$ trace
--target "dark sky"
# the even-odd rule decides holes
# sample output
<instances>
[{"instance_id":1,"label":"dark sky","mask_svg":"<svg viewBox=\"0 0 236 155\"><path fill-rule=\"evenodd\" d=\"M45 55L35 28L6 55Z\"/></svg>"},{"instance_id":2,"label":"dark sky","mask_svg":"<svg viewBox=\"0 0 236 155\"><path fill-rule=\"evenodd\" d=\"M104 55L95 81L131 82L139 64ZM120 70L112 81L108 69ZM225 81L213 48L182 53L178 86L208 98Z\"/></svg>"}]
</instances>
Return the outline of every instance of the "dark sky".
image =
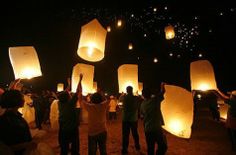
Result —
<instances>
[{"instance_id":1,"label":"dark sky","mask_svg":"<svg viewBox=\"0 0 236 155\"><path fill-rule=\"evenodd\" d=\"M206 59L210 61L214 67L218 88L224 91L236 89L236 76L234 72L236 64L235 59L236 45L235 47L236 23L236 8L226 4L203 5L199 3L185 4L173 2L147 3L134 7L130 4L124 6L124 3L115 3L112 5L95 5L89 6L89 2L85 3L73 3L38 3L23 1L24 3L17 2L11 5L7 4L1 6L0 51L0 86L3 87L15 79L8 55L8 47L19 46L34 46L38 54L40 60L43 76L28 80L23 80L24 84L28 86L32 85L33 89L56 89L56 84L60 82L66 83L66 78L71 76L73 66L78 63L85 63L95 65L95 80L107 93L115 93L118 91L117 70L120 65L126 63L135 63L139 65L139 81L143 82L145 86L158 87L159 81L164 81L168 83L180 86L190 90L190 74L189 72L190 62L199 59ZM105 57L102 61L93 63L85 61L77 55L77 50L79 39L81 26L85 24L93 18L97 18L104 27L110 25L112 28L112 32L107 34L105 53ZM178 31L174 40L166 40L164 36L164 27L168 24L175 25ZM123 27L118 30L115 26L115 22L119 17L125 22ZM134 49L130 52L127 47L129 42L133 43ZM154 56L159 59L158 63L153 63ZM154 12L154 7L158 10ZM198 57L200 53L203 57ZM172 52L173 56L168 55Z\"/></svg>"}]
</instances>

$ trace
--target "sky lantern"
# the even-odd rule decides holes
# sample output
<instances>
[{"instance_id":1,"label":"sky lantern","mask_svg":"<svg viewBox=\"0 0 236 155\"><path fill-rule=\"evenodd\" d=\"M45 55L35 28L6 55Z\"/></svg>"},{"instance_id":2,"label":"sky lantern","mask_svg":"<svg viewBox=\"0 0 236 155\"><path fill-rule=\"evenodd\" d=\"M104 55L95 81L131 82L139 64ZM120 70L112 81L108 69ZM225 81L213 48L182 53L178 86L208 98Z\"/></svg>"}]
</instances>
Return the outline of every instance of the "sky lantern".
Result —
<instances>
[{"instance_id":1,"label":"sky lantern","mask_svg":"<svg viewBox=\"0 0 236 155\"><path fill-rule=\"evenodd\" d=\"M166 91L164 95L164 99L161 104L161 108L165 124L163 128L169 132L179 137L184 138L190 138L191 134L191 128L193 121L193 100L192 93L183 88L177 86L171 85L165 85L165 87Z\"/></svg>"},{"instance_id":2,"label":"sky lantern","mask_svg":"<svg viewBox=\"0 0 236 155\"><path fill-rule=\"evenodd\" d=\"M97 92L97 82L93 82L93 93Z\"/></svg>"},{"instance_id":3,"label":"sky lantern","mask_svg":"<svg viewBox=\"0 0 236 155\"><path fill-rule=\"evenodd\" d=\"M64 84L62 83L58 83L57 86L57 91L60 92L64 90Z\"/></svg>"},{"instance_id":4,"label":"sky lantern","mask_svg":"<svg viewBox=\"0 0 236 155\"><path fill-rule=\"evenodd\" d=\"M120 27L122 26L122 20L120 18L117 22L117 26Z\"/></svg>"},{"instance_id":5,"label":"sky lantern","mask_svg":"<svg viewBox=\"0 0 236 155\"><path fill-rule=\"evenodd\" d=\"M80 63L79 63L73 67L72 78L72 92L76 92L77 86L80 79L80 75L82 72L83 76L82 85L83 91L82 93L85 97L88 94L93 92L93 86L94 70L94 66Z\"/></svg>"},{"instance_id":6,"label":"sky lantern","mask_svg":"<svg viewBox=\"0 0 236 155\"><path fill-rule=\"evenodd\" d=\"M213 68L211 64L208 60L199 60L197 61L191 62L190 67L190 71L191 85L191 89L194 90L199 90L204 91L209 90L213 90L217 89L217 87L214 72Z\"/></svg>"},{"instance_id":7,"label":"sky lantern","mask_svg":"<svg viewBox=\"0 0 236 155\"><path fill-rule=\"evenodd\" d=\"M172 25L167 25L169 26L166 26L164 30L165 32L165 36L167 40L173 39L175 37L175 33L174 28Z\"/></svg>"},{"instance_id":8,"label":"sky lantern","mask_svg":"<svg viewBox=\"0 0 236 155\"><path fill-rule=\"evenodd\" d=\"M97 19L94 19L87 24L83 26L82 25L81 31L79 43L77 53L81 58L88 61L95 62L102 60L104 57L105 45L107 30L103 28L101 24L99 23Z\"/></svg>"},{"instance_id":9,"label":"sky lantern","mask_svg":"<svg viewBox=\"0 0 236 155\"><path fill-rule=\"evenodd\" d=\"M10 61L12 65L15 77L15 79L21 78L22 79L30 79L34 77L42 76L42 74L40 64L37 53L34 47L32 46L21 46L19 47L9 47L9 53Z\"/></svg>"},{"instance_id":10,"label":"sky lantern","mask_svg":"<svg viewBox=\"0 0 236 155\"><path fill-rule=\"evenodd\" d=\"M138 95L142 95L143 85L143 83L142 82L138 82Z\"/></svg>"},{"instance_id":11,"label":"sky lantern","mask_svg":"<svg viewBox=\"0 0 236 155\"><path fill-rule=\"evenodd\" d=\"M217 101L219 106L220 118L221 118L225 120L227 119L227 114L229 106L228 104L225 104L223 100L219 100Z\"/></svg>"},{"instance_id":12,"label":"sky lantern","mask_svg":"<svg viewBox=\"0 0 236 155\"><path fill-rule=\"evenodd\" d=\"M131 43L128 44L128 49L131 50L133 49L133 44Z\"/></svg>"},{"instance_id":13,"label":"sky lantern","mask_svg":"<svg viewBox=\"0 0 236 155\"><path fill-rule=\"evenodd\" d=\"M109 26L107 26L107 32L111 32L111 27Z\"/></svg>"},{"instance_id":14,"label":"sky lantern","mask_svg":"<svg viewBox=\"0 0 236 155\"><path fill-rule=\"evenodd\" d=\"M138 91L138 65L134 64L125 64L121 65L118 69L118 79L119 89L119 93L123 93L122 92L126 93L126 87L128 86L132 86L133 88L133 92L136 94Z\"/></svg>"}]
</instances>

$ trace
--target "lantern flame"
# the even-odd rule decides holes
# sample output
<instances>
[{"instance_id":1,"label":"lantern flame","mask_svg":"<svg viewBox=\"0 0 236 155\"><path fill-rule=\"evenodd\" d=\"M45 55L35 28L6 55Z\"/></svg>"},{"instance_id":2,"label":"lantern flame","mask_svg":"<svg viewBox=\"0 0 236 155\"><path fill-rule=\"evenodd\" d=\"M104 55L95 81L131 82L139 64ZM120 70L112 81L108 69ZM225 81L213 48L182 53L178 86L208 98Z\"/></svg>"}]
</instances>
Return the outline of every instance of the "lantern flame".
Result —
<instances>
[{"instance_id":1,"label":"lantern flame","mask_svg":"<svg viewBox=\"0 0 236 155\"><path fill-rule=\"evenodd\" d=\"M170 121L169 125L172 130L172 132L173 132L178 135L182 135L184 133L182 132L183 128L181 122L182 121L177 120L174 120Z\"/></svg>"},{"instance_id":2,"label":"lantern flame","mask_svg":"<svg viewBox=\"0 0 236 155\"><path fill-rule=\"evenodd\" d=\"M28 79L31 79L35 74L35 72L33 68L27 67L29 68L24 68L22 71L22 75Z\"/></svg>"},{"instance_id":3,"label":"lantern flame","mask_svg":"<svg viewBox=\"0 0 236 155\"><path fill-rule=\"evenodd\" d=\"M210 89L209 85L206 83L202 83L199 85L199 89L203 91L206 91Z\"/></svg>"}]
</instances>

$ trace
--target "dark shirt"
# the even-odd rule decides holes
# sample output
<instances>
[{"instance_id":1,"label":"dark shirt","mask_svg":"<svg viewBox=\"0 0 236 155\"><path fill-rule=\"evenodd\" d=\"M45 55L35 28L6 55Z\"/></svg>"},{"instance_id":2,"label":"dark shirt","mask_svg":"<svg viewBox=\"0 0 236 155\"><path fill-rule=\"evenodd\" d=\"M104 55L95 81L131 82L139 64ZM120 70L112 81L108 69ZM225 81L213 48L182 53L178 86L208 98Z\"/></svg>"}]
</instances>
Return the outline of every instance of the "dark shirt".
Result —
<instances>
[{"instance_id":1,"label":"dark shirt","mask_svg":"<svg viewBox=\"0 0 236 155\"><path fill-rule=\"evenodd\" d=\"M153 98L148 99L143 101L141 105L141 112L144 116L144 128L145 132L149 132L156 131L156 130L161 128L162 125L164 125L163 117L161 112L160 107L161 102L164 98L163 99L163 94L161 94Z\"/></svg>"},{"instance_id":2,"label":"dark shirt","mask_svg":"<svg viewBox=\"0 0 236 155\"><path fill-rule=\"evenodd\" d=\"M230 100L226 100L225 104L226 102L229 106L228 112L229 116L234 117L236 118L236 99L228 99Z\"/></svg>"},{"instance_id":3,"label":"dark shirt","mask_svg":"<svg viewBox=\"0 0 236 155\"><path fill-rule=\"evenodd\" d=\"M65 103L59 101L59 123L60 129L70 131L76 129L78 127L78 123L79 117L77 114L78 114L76 107L76 103L78 98L77 95L73 95L73 96L69 102L65 102Z\"/></svg>"},{"instance_id":4,"label":"dark shirt","mask_svg":"<svg viewBox=\"0 0 236 155\"><path fill-rule=\"evenodd\" d=\"M27 124L26 120L22 117L20 113L17 113L17 114L11 111L7 111L1 116L0 117L0 141L9 146L18 144L26 142L30 142L32 139L28 124ZM19 152L23 152L23 150L21 151L17 151ZM14 152L17 154L19 153Z\"/></svg>"},{"instance_id":5,"label":"dark shirt","mask_svg":"<svg viewBox=\"0 0 236 155\"><path fill-rule=\"evenodd\" d=\"M125 96L124 95L123 106L122 121L125 122L134 122L138 120L138 107L139 109L138 99L137 97L131 94L129 94Z\"/></svg>"}]
</instances>

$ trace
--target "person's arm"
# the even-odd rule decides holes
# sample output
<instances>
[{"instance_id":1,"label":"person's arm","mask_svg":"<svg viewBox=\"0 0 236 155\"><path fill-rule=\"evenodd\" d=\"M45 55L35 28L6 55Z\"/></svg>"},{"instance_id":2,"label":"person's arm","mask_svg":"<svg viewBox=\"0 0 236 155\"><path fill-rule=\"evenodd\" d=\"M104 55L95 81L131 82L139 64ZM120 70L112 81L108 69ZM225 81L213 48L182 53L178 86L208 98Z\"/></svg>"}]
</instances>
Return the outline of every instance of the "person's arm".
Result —
<instances>
[{"instance_id":1,"label":"person's arm","mask_svg":"<svg viewBox=\"0 0 236 155\"><path fill-rule=\"evenodd\" d=\"M71 88L71 79L69 78L67 78L67 86L65 90L65 91L70 92Z\"/></svg>"},{"instance_id":2,"label":"person's arm","mask_svg":"<svg viewBox=\"0 0 236 155\"><path fill-rule=\"evenodd\" d=\"M226 95L222 92L219 90L214 91L216 92L218 96L225 100L228 100L230 97Z\"/></svg>"},{"instance_id":3,"label":"person's arm","mask_svg":"<svg viewBox=\"0 0 236 155\"><path fill-rule=\"evenodd\" d=\"M15 90L19 84L21 80L20 78L17 79L11 82L8 88L8 90Z\"/></svg>"}]
</instances>

